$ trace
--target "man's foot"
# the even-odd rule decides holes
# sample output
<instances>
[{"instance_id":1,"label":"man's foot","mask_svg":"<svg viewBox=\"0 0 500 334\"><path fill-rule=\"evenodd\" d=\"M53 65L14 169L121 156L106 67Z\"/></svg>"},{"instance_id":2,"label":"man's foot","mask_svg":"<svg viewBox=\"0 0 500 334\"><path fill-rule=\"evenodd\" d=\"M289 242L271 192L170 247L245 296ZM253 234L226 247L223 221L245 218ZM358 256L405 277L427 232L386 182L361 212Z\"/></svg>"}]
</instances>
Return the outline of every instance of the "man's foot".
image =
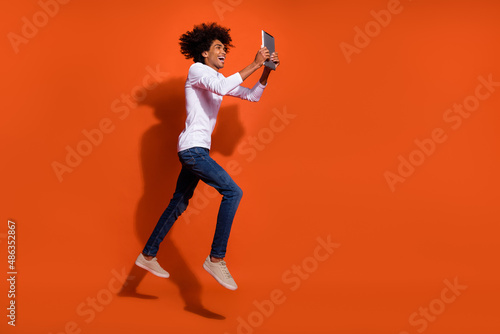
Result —
<instances>
[{"instance_id":1,"label":"man's foot","mask_svg":"<svg viewBox=\"0 0 500 334\"><path fill-rule=\"evenodd\" d=\"M203 268L211 275L216 279L219 284L226 288L231 290L235 290L238 288L227 267L225 261L222 260L218 262L213 262L210 260L210 256L208 256L203 265Z\"/></svg>"},{"instance_id":2,"label":"man's foot","mask_svg":"<svg viewBox=\"0 0 500 334\"><path fill-rule=\"evenodd\" d=\"M135 263L138 266L146 270L159 277L166 278L170 276L168 272L163 269L159 264L156 257L155 257L148 261L144 256L142 252L138 257Z\"/></svg>"}]
</instances>

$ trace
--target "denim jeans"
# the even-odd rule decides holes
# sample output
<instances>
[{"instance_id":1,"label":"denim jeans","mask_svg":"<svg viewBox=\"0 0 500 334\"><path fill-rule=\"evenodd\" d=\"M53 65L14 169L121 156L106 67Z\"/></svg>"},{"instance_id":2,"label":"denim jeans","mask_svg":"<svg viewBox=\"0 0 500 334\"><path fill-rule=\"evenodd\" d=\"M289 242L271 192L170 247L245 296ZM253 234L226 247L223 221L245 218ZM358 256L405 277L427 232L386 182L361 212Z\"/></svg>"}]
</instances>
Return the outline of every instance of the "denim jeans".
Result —
<instances>
[{"instance_id":1,"label":"denim jeans","mask_svg":"<svg viewBox=\"0 0 500 334\"><path fill-rule=\"evenodd\" d=\"M242 191L239 186L235 183L226 171L209 156L209 150L201 147L194 147L182 151L178 153L182 168L178 178L176 188L172 199L160 218L143 251L143 255L156 256L161 242L179 216L185 211L197 185L200 180L213 187L222 195L222 199L217 218L216 228L210 255L219 258L224 258L232 224L234 217L242 197Z\"/></svg>"}]
</instances>

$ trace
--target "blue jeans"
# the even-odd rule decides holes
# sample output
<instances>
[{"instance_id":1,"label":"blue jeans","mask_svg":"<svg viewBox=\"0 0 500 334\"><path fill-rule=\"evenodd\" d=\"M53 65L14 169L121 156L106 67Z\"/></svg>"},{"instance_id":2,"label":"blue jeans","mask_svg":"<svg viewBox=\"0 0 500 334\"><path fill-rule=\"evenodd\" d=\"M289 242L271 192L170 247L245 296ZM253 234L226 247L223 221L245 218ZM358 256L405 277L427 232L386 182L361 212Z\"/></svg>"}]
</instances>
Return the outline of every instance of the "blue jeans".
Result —
<instances>
[{"instance_id":1,"label":"blue jeans","mask_svg":"<svg viewBox=\"0 0 500 334\"><path fill-rule=\"evenodd\" d=\"M224 258L232 224L234 217L242 197L242 191L239 186L235 183L226 171L209 156L209 150L201 147L194 147L182 151L178 153L182 168L178 178L176 188L173 197L168 206L161 216L143 251L143 255L156 256L161 242L179 216L185 211L197 185L200 180L213 187L223 196L218 213L216 228L210 255L217 258Z\"/></svg>"}]
</instances>

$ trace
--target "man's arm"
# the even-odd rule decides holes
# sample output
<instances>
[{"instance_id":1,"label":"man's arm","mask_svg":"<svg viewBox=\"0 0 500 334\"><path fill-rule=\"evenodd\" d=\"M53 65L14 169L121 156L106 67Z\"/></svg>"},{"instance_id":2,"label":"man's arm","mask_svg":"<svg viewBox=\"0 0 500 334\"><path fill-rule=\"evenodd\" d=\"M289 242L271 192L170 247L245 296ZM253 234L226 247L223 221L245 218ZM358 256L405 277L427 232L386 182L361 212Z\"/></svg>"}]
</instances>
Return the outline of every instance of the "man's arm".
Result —
<instances>
[{"instance_id":1,"label":"man's arm","mask_svg":"<svg viewBox=\"0 0 500 334\"><path fill-rule=\"evenodd\" d=\"M254 86L252 89L240 86L240 85L228 92L228 95L241 98L253 102L259 101L267 84L267 82L271 69L265 66L260 79ZM280 62L276 52L271 55L270 59L278 66Z\"/></svg>"},{"instance_id":2,"label":"man's arm","mask_svg":"<svg viewBox=\"0 0 500 334\"><path fill-rule=\"evenodd\" d=\"M260 80L259 80L262 85L267 85L267 81L270 73L271 73L272 70L270 68L266 66L264 69L262 74ZM275 66L279 66L280 63L277 51L270 55L271 62L272 61L277 65Z\"/></svg>"},{"instance_id":3,"label":"man's arm","mask_svg":"<svg viewBox=\"0 0 500 334\"><path fill-rule=\"evenodd\" d=\"M255 102L259 101L262 95L265 87L266 86L259 83L261 82L257 82L252 89L246 88L248 87L239 86L230 91L229 91L227 95L240 98L251 102Z\"/></svg>"},{"instance_id":4,"label":"man's arm","mask_svg":"<svg viewBox=\"0 0 500 334\"><path fill-rule=\"evenodd\" d=\"M269 58L269 53L268 49L264 47L265 48L260 49L253 62L244 69L226 78L222 79L206 75L206 69L202 67L191 66L188 76L188 79L194 87L202 88L223 96L238 87L242 82L244 80L263 65L264 61ZM267 82L267 78L269 75L268 68L265 66L260 82ZM273 53L270 58L276 62L273 57L277 53ZM236 96L241 94L230 94Z\"/></svg>"},{"instance_id":5,"label":"man's arm","mask_svg":"<svg viewBox=\"0 0 500 334\"><path fill-rule=\"evenodd\" d=\"M262 66L266 60L270 58L269 49L268 51L267 47L262 47L257 53L253 62L245 68L239 72L242 79L243 80L247 79L248 77Z\"/></svg>"},{"instance_id":6,"label":"man's arm","mask_svg":"<svg viewBox=\"0 0 500 334\"><path fill-rule=\"evenodd\" d=\"M272 70L268 67L265 67L262 74L260 79L259 82L263 85L267 85L268 78L271 71Z\"/></svg>"}]
</instances>

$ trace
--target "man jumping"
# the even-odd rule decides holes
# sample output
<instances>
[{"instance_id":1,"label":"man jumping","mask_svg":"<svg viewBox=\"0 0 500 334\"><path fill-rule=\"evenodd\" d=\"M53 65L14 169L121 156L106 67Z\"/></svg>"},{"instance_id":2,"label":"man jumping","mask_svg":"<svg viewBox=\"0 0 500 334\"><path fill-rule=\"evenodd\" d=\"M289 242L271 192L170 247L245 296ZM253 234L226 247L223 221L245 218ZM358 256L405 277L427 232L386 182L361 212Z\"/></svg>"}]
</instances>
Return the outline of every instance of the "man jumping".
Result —
<instances>
[{"instance_id":1,"label":"man jumping","mask_svg":"<svg viewBox=\"0 0 500 334\"><path fill-rule=\"evenodd\" d=\"M232 40L229 33L230 29L222 27L214 23L207 24L203 23L180 37L181 53L188 59L192 58L195 63L190 66L185 86L185 95L187 116L184 129L178 138L178 154L182 167L173 197L160 218L146 245L136 261L136 265L160 277L169 277L169 273L160 266L156 257L160 244L178 217L185 211L197 185L200 180L213 187L223 196L218 213L215 233L210 253L203 265L205 270L227 289L236 290L237 286L228 269L224 260L227 245L233 220L242 196L242 191L225 170L210 157L211 137L223 96L228 95L254 102L259 101L267 84L268 77L271 71L268 67L264 67L260 80L250 89L239 85L262 66L267 59L279 65L278 53L269 54L269 50L263 47L258 51L253 61L242 70L226 78L219 71L224 65Z\"/></svg>"}]
</instances>

